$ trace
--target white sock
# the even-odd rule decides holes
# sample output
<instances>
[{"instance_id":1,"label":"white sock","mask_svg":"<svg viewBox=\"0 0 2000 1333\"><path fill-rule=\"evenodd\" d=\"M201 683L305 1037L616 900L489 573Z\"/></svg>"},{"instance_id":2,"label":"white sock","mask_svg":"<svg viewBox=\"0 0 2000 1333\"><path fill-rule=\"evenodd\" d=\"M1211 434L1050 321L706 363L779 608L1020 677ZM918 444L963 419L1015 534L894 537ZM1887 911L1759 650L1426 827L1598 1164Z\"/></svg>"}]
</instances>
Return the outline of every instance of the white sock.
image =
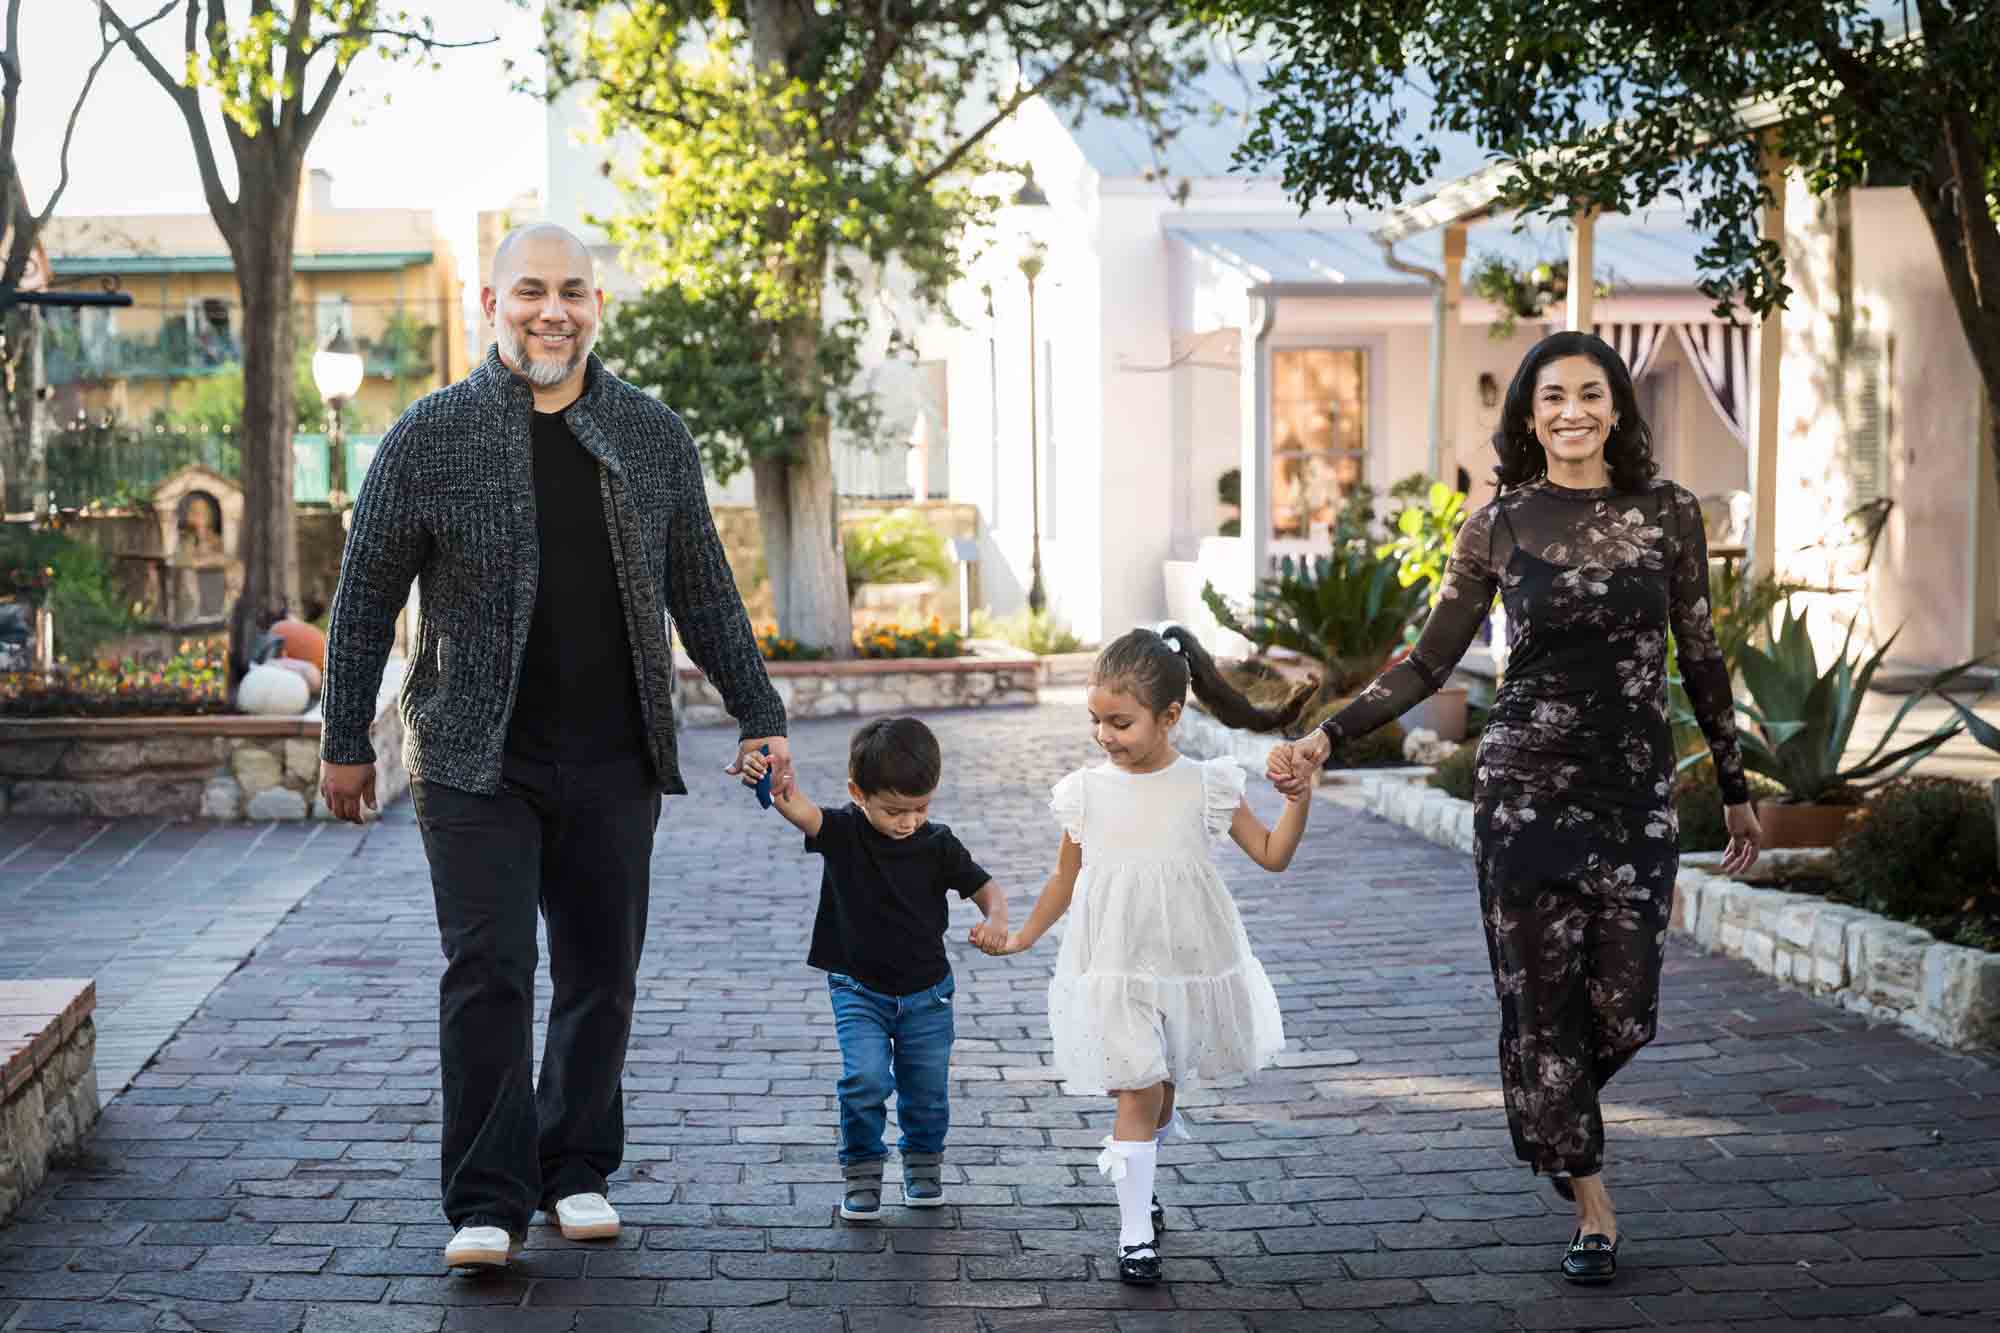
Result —
<instances>
[{"instance_id":1,"label":"white sock","mask_svg":"<svg viewBox=\"0 0 2000 1333\"><path fill-rule=\"evenodd\" d=\"M1112 1180L1116 1188L1120 1212L1120 1247L1155 1243L1150 1207L1156 1171L1158 1145L1152 1141L1123 1141L1106 1137L1105 1150L1098 1160L1099 1171Z\"/></svg>"}]
</instances>

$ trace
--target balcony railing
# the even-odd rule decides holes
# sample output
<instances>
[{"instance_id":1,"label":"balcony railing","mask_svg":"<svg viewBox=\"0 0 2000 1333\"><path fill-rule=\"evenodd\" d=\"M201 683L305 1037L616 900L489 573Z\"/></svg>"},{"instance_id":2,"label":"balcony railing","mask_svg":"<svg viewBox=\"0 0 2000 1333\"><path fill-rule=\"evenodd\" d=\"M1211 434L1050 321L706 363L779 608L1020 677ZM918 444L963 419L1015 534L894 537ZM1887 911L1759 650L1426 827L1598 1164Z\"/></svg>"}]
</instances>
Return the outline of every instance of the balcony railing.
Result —
<instances>
[{"instance_id":1,"label":"balcony railing","mask_svg":"<svg viewBox=\"0 0 2000 1333\"><path fill-rule=\"evenodd\" d=\"M231 435L111 425L82 425L52 432L46 454L50 485L58 504L66 508L98 504L125 508L143 501L161 482L188 465L199 464L232 481L240 482L242 454ZM329 497L330 442L326 435L303 433L294 436L294 499L301 504L325 503ZM351 432L343 437L347 496L357 496L381 436Z\"/></svg>"},{"instance_id":2,"label":"balcony railing","mask_svg":"<svg viewBox=\"0 0 2000 1333\"><path fill-rule=\"evenodd\" d=\"M195 306L132 306L114 311L108 324L102 312L59 311L45 317L41 347L50 385L197 379L222 373L242 364L240 311L232 305ZM390 380L427 378L435 373L445 354L444 330L462 315L438 302L349 303L343 316L369 377ZM297 342L307 355L321 340L322 312L307 308L294 311ZM119 326L142 331L121 334Z\"/></svg>"}]
</instances>

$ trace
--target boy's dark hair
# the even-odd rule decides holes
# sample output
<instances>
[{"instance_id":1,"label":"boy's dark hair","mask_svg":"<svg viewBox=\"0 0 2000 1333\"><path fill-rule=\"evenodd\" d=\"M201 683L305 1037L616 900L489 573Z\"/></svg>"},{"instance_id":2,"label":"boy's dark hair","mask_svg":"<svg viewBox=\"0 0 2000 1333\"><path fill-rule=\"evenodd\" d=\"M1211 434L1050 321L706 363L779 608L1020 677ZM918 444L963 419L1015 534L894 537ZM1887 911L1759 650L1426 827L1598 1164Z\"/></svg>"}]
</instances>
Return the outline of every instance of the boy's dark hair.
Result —
<instances>
[{"instance_id":1,"label":"boy's dark hair","mask_svg":"<svg viewBox=\"0 0 2000 1333\"><path fill-rule=\"evenodd\" d=\"M1227 726L1258 731L1283 731L1295 722L1314 692L1314 687L1302 687L1275 707L1260 708L1227 682L1212 657L1191 632L1176 624L1157 632L1146 628L1133 629L1104 648L1096 659L1088 682L1093 686L1109 686L1130 694L1157 715L1175 703L1184 703L1190 687L1207 710Z\"/></svg>"},{"instance_id":2,"label":"boy's dark hair","mask_svg":"<svg viewBox=\"0 0 2000 1333\"><path fill-rule=\"evenodd\" d=\"M853 736L850 745L849 779L866 795L889 793L912 797L926 796L936 790L941 774L941 751L935 736L926 725L914 717L902 716L876 719L864 724Z\"/></svg>"}]
</instances>

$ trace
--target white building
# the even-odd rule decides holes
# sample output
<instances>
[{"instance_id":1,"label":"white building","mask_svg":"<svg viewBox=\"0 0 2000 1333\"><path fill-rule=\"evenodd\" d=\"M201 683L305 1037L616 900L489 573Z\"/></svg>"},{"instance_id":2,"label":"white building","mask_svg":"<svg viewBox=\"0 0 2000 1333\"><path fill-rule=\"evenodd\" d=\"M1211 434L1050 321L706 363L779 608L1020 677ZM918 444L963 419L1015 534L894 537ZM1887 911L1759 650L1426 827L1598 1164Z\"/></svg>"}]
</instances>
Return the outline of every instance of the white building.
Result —
<instances>
[{"instance_id":1,"label":"white building","mask_svg":"<svg viewBox=\"0 0 2000 1333\"><path fill-rule=\"evenodd\" d=\"M1031 475L1039 465L1042 566L1051 605L1089 639L1168 616L1202 621L1197 593L1204 578L1240 597L1278 555L1322 551L1344 494L1363 480L1381 492L1412 472L1451 480L1462 465L1482 499L1494 459L1486 445L1510 374L1545 325L1523 321L1504 341L1485 336L1498 312L1470 297L1448 321L1437 444L1432 435L1432 346L1440 308L1425 269L1443 278L1440 233L1419 234L1388 256L1371 236L1382 216L1328 209L1301 216L1276 179L1229 172L1240 121L1192 128L1155 156L1140 125L1092 117L1074 127L1035 103L1002 129L1001 156L1030 162L1048 206L1010 208L1001 237L954 298L963 329L932 328L919 347L946 367L951 497L978 503L988 524L983 589L998 611L1024 599L1032 555ZM1691 352L1729 342L1694 284L1698 239L1671 215L1599 222L1596 272L1613 283L1595 310L1605 336L1655 346L1640 386L1665 471L1718 502L1747 483L1739 376L1701 373ZM1494 223L1472 230L1471 255L1500 254L1521 265L1565 257L1567 230ZM1241 476L1242 538L1216 540L1227 513L1217 485L1233 469ZM1035 294L1032 353L1026 281L1017 260L1036 246L1047 251ZM1448 175L1480 164L1463 145L1442 164Z\"/></svg>"}]
</instances>

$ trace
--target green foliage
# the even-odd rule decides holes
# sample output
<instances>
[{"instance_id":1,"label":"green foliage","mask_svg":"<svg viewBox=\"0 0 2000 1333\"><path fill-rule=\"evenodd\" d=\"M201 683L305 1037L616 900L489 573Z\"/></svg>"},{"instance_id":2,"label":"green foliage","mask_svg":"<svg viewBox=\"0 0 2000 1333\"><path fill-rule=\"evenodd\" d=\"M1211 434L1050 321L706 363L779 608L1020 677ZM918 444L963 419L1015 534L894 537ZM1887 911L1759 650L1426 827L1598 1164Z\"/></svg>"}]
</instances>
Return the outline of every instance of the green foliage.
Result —
<instances>
[{"instance_id":1,"label":"green foliage","mask_svg":"<svg viewBox=\"0 0 2000 1333\"><path fill-rule=\"evenodd\" d=\"M1721 652L1733 678L1737 676L1743 647L1769 642L1771 617L1779 608L1787 606L1792 595L1809 589L1806 583L1751 573L1746 565L1737 563L1710 571L1711 620ZM1675 753L1682 757L1708 755L1708 743L1693 719L1692 704L1685 692L1678 665L1676 648L1670 637L1668 663L1670 713L1674 718Z\"/></svg>"},{"instance_id":2,"label":"green foliage","mask_svg":"<svg viewBox=\"0 0 2000 1333\"><path fill-rule=\"evenodd\" d=\"M0 528L0 570L51 570L46 598L54 620L56 648L64 657L88 659L106 639L129 630L134 624L129 609L122 604L104 559L96 547L54 530L10 524Z\"/></svg>"},{"instance_id":3,"label":"green foliage","mask_svg":"<svg viewBox=\"0 0 2000 1333\"><path fill-rule=\"evenodd\" d=\"M1282 164L1286 186L1302 208L1321 201L1364 209L1395 207L1438 174L1444 135L1468 135L1482 151L1512 159L1500 206L1560 217L1587 200L1610 212L1634 213L1656 200L1684 200L1692 227L1705 235L1703 290L1724 306L1739 298L1758 314L1787 299L1784 261L1778 242L1758 235L1759 210L1768 200L1756 137L1744 131L1745 106L1773 111L1775 147L1817 194L1880 181L1908 181L1939 236L1941 254L1968 325L1979 317L1970 257L2000 248L1990 205L1961 212L1954 199L1990 200L1989 165L2000 161L2000 118L1991 114L1991 71L2000 65L2000 7L1925 1L1896 9L1866 0L1787 0L1702 8L1618 3L1490 4L1477 0L1347 5L1314 0L1189 0L1194 11L1260 43L1269 54L1265 103L1238 156L1244 165Z\"/></svg>"},{"instance_id":4,"label":"green foliage","mask_svg":"<svg viewBox=\"0 0 2000 1333\"><path fill-rule=\"evenodd\" d=\"M1083 650L1086 645L1066 624L1046 609L1038 613L1025 607L1005 619L996 619L985 608L973 612L972 625L974 637L996 638L1039 656L1073 653Z\"/></svg>"},{"instance_id":5,"label":"green foliage","mask_svg":"<svg viewBox=\"0 0 2000 1333\"><path fill-rule=\"evenodd\" d=\"M952 579L955 569L944 538L921 512L913 509L897 509L848 529L843 538L848 596L851 603L863 584L931 582L942 584Z\"/></svg>"},{"instance_id":6,"label":"green foliage","mask_svg":"<svg viewBox=\"0 0 2000 1333\"><path fill-rule=\"evenodd\" d=\"M2000 917L2000 851L1996 851L1992 814L1987 795L1977 784L1951 778L1908 778L1878 791L1848 826L1833 852L1835 880L1844 896L1873 911L1948 932L1961 917Z\"/></svg>"},{"instance_id":7,"label":"green foliage","mask_svg":"<svg viewBox=\"0 0 2000 1333\"><path fill-rule=\"evenodd\" d=\"M1431 482L1421 502L1405 506L1392 523L1396 536L1376 549L1377 556L1394 556L1398 562L1398 581L1405 587L1421 586L1426 592L1427 606L1434 609L1442 592L1444 573L1457 535L1466 520L1466 495L1441 482Z\"/></svg>"},{"instance_id":8,"label":"green foliage","mask_svg":"<svg viewBox=\"0 0 2000 1333\"><path fill-rule=\"evenodd\" d=\"M1872 678L1898 636L1894 635L1864 661L1851 656L1852 626L1834 660L1821 672L1803 618L1793 614L1788 605L1776 637L1768 649L1745 645L1739 651L1738 665L1751 701L1738 700L1736 708L1753 724L1738 734L1746 768L1777 781L1793 801L1852 803L1861 791L1894 780L1961 730L1956 723L1894 750L1886 748L1907 715L1924 694L1911 694L1868 755L1851 765L1842 761ZM1680 763L1684 769L1700 759L1693 755Z\"/></svg>"},{"instance_id":9,"label":"green foliage","mask_svg":"<svg viewBox=\"0 0 2000 1333\"><path fill-rule=\"evenodd\" d=\"M1478 744L1469 740L1436 765L1426 781L1429 786L1442 790L1454 798L1468 801L1473 798L1476 775Z\"/></svg>"},{"instance_id":10,"label":"green foliage","mask_svg":"<svg viewBox=\"0 0 2000 1333\"><path fill-rule=\"evenodd\" d=\"M1350 694L1372 679L1401 641L1404 628L1424 604L1424 588L1400 584L1397 561L1374 554L1362 546L1347 546L1308 562L1284 558L1276 575L1263 580L1253 595L1248 621L1209 584L1203 587L1203 600L1222 627L1241 635L1261 649L1284 648L1308 656L1323 666L1321 698Z\"/></svg>"},{"instance_id":11,"label":"green foliage","mask_svg":"<svg viewBox=\"0 0 2000 1333\"><path fill-rule=\"evenodd\" d=\"M173 431L233 438L241 433L244 411L244 378L242 365L234 362L213 374L181 382L172 392L170 407L160 423ZM299 433L325 433L331 419L312 374L313 347L302 342L295 350L293 372L294 396ZM343 406L342 421L349 431L359 429L359 411L351 402Z\"/></svg>"},{"instance_id":12,"label":"green foliage","mask_svg":"<svg viewBox=\"0 0 2000 1333\"><path fill-rule=\"evenodd\" d=\"M1514 335L1518 319L1539 319L1552 303L1566 299L1568 283L1568 260L1542 261L1523 271L1503 256L1488 254L1471 266L1464 281L1474 293L1495 304L1499 315L1489 328L1489 339L1503 342ZM1593 293L1599 297L1611 296L1611 285L1604 280L1593 281Z\"/></svg>"},{"instance_id":13,"label":"green foliage","mask_svg":"<svg viewBox=\"0 0 2000 1333\"><path fill-rule=\"evenodd\" d=\"M1194 25L1170 0L1081 0L1057 6L1020 0L984 5L791 4L788 0L662 0L636 5L603 0L559 0L547 12L550 89L589 88L601 135L636 138L638 157L619 177L628 205L604 223L648 288L607 320L604 352L630 377L684 407L713 474L725 478L754 458L798 460L831 425L870 438L879 420L873 390L857 376L875 277L893 266L918 318L939 310L1014 184L986 140L1003 113L1038 95L1064 114L1085 108L1142 119L1162 144L1196 109L1180 106L1181 88L1204 64ZM1000 104L968 114L968 102L997 94ZM908 350L899 329L891 338L891 356Z\"/></svg>"}]
</instances>

